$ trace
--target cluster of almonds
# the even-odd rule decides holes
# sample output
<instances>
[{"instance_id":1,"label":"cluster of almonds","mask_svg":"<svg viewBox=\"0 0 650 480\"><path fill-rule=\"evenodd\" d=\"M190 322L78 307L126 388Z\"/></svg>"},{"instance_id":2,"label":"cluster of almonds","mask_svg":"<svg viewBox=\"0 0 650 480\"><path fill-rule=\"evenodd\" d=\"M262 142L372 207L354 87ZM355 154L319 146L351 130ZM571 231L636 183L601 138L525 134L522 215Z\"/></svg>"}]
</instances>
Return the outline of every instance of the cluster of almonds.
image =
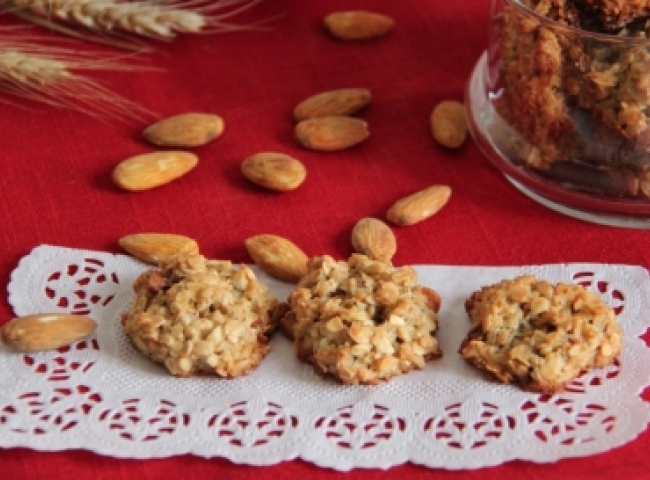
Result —
<instances>
[{"instance_id":1,"label":"cluster of almonds","mask_svg":"<svg viewBox=\"0 0 650 480\"><path fill-rule=\"evenodd\" d=\"M114 168L112 176L114 182L119 188L130 191L141 191L159 187L179 178L187 173L197 166L199 159L195 154L189 152L176 150L165 150L133 156L121 162ZM224 121L220 116L206 113L184 113L164 119L146 128L141 135L150 143L160 147L182 148L184 149L202 146L219 137L224 132Z\"/></svg>"},{"instance_id":2,"label":"cluster of almonds","mask_svg":"<svg viewBox=\"0 0 650 480\"><path fill-rule=\"evenodd\" d=\"M202 146L221 136L224 130L224 120L220 116L208 113L191 112L168 117L146 128L142 133L145 140L155 146L171 149L137 155L122 161L114 168L112 176L115 186L128 191L149 190L169 183L185 175L198 165L198 156L185 150ZM300 102L293 111L296 140L306 148L317 151L337 151L357 145L369 137L368 123L354 115L366 107L371 99L371 92L364 88L345 88L318 93ZM0 336L5 344L24 351L55 349L81 339L94 331L98 324L91 319L81 315L45 313L17 318L3 326ZM297 283L307 272L308 256L291 241L276 235L264 234L247 239L245 245L252 259L268 274L291 283ZM278 152L260 152L245 159L241 165L242 174L250 181L263 188L281 192L296 189L305 181L307 170L299 160ZM396 23L391 17L373 12L358 10L332 13L323 19L325 30L333 37L344 42L366 42L386 36ZM160 264L179 254L199 253L198 242L186 236L162 233L140 233L123 237L118 241L121 247L135 257L149 263ZM426 219L438 212L448 201L452 191L448 186L434 185L399 200L387 211L386 218L395 225L411 225ZM390 227L378 218L362 218L353 228L351 238L353 250L375 260L390 263L397 248L396 239ZM447 101L440 104L433 110L430 121L432 135L439 144L448 148L459 148L465 141L467 130L463 106L457 102Z\"/></svg>"},{"instance_id":3,"label":"cluster of almonds","mask_svg":"<svg viewBox=\"0 0 650 480\"><path fill-rule=\"evenodd\" d=\"M395 22L391 17L377 13L360 10L340 12L333 13L325 17L324 22L325 27L329 34L342 41L368 41L383 37L391 31ZM432 135L439 144L450 149L455 149L461 147L465 141L468 131L463 104L455 101L443 101L434 108L430 118L430 123Z\"/></svg>"},{"instance_id":4,"label":"cluster of almonds","mask_svg":"<svg viewBox=\"0 0 650 480\"><path fill-rule=\"evenodd\" d=\"M371 99L371 92L365 88L343 88L316 94L300 102L293 111L295 122L295 138L303 147L317 151L337 151L357 145L369 137L368 122L353 116L368 105ZM113 172L113 180L118 187L131 191L148 190L168 183L186 174L198 164L198 157L190 152L170 150L137 155L119 163ZM217 115L205 113L184 113L163 120L145 129L142 136L154 146L186 149L201 146L220 136L224 129L224 120ZM241 166L242 173L252 182L264 188L279 191L293 190L302 184L306 177L306 170L300 161L285 154L273 152L260 152L246 159ZM349 42L370 41L386 36L392 29L395 22L391 17L368 11L357 10L331 13L324 18L323 23L328 33L336 39ZM431 133L438 143L448 148L460 148L467 137L467 128L463 106L459 102L445 101L436 106L430 117Z\"/></svg>"},{"instance_id":5,"label":"cluster of almonds","mask_svg":"<svg viewBox=\"0 0 650 480\"><path fill-rule=\"evenodd\" d=\"M337 151L362 143L369 135L367 122L353 116L365 108L371 100L371 92L365 88L344 88L319 93L304 99L293 110L296 140L306 148L317 151ZM192 170L198 163L198 156L188 152L172 150L138 155L119 163L112 174L115 184L124 190L137 191L151 189L173 181ZM201 146L220 136L224 129L224 120L216 115L201 113L187 113L165 119L145 129L143 135L148 142L159 147L189 148ZM302 250L290 241L276 235L264 234L247 239L245 243L251 258L268 273L285 281L296 283L306 273L308 257ZM305 166L298 160L288 155L276 152L259 152L245 159L241 165L241 172L251 182L263 188L281 192L296 189L304 182L307 172ZM324 26L331 36L342 41L368 41L388 35L394 24L393 18L368 11L333 12L324 19ZM125 236L118 242L126 251L147 262L157 263L177 253L199 252L195 240L180 235L144 233ZM436 213L448 201L451 191L448 186L433 186L397 201L386 214L388 220L397 225L410 225L425 219ZM397 249L394 233L383 221L372 218L362 218L354 227L351 240L354 250L373 259L390 262Z\"/></svg>"},{"instance_id":6,"label":"cluster of almonds","mask_svg":"<svg viewBox=\"0 0 650 480\"><path fill-rule=\"evenodd\" d=\"M321 151L336 151L351 147L364 141L369 135L368 125L364 120L351 116L367 106L371 99L371 92L364 88L346 88L319 93L312 96L299 103L293 111L293 116L298 123L295 128L295 137L301 145L312 150Z\"/></svg>"}]
</instances>

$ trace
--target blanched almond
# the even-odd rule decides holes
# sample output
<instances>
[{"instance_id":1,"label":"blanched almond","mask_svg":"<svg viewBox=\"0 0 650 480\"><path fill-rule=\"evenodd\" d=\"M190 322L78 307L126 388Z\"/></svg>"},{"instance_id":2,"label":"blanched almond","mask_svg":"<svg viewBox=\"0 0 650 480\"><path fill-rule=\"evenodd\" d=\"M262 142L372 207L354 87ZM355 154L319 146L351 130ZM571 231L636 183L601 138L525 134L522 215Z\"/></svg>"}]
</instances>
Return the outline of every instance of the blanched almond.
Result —
<instances>
[{"instance_id":1,"label":"blanched almond","mask_svg":"<svg viewBox=\"0 0 650 480\"><path fill-rule=\"evenodd\" d=\"M159 233L140 233L124 236L118 240L119 245L132 256L149 263L159 264L163 262L169 261L172 257L185 254L195 254L199 253L199 248L196 241L188 237L182 235Z\"/></svg>"},{"instance_id":2,"label":"blanched almond","mask_svg":"<svg viewBox=\"0 0 650 480\"><path fill-rule=\"evenodd\" d=\"M421 221L430 217L436 213L446 204L449 199L451 194L451 190L448 186L440 185L436 185L417 192L399 200L391 207L387 213L388 220L397 225L410 225Z\"/></svg>"},{"instance_id":3,"label":"blanched almond","mask_svg":"<svg viewBox=\"0 0 650 480\"><path fill-rule=\"evenodd\" d=\"M346 41L366 41L385 36L392 30L395 22L391 17L382 14L360 10L354 11L345 11L337 12L327 15L324 20L324 24L326 28L332 36L338 39Z\"/></svg>"},{"instance_id":4,"label":"blanched almond","mask_svg":"<svg viewBox=\"0 0 650 480\"><path fill-rule=\"evenodd\" d=\"M293 243L287 239L276 235L268 234L263 234L246 239L245 244L250 256L259 267L270 275L290 283L297 283L307 272L307 267L308 257L302 250Z\"/></svg>"},{"instance_id":5,"label":"blanched almond","mask_svg":"<svg viewBox=\"0 0 650 480\"><path fill-rule=\"evenodd\" d=\"M148 190L168 183L186 174L198 164L198 157L192 153L176 151L165 151L138 155L120 162L113 171L113 179L116 185L124 190L135 191Z\"/></svg>"},{"instance_id":6,"label":"blanched almond","mask_svg":"<svg viewBox=\"0 0 650 480\"><path fill-rule=\"evenodd\" d=\"M318 93L309 97L298 104L294 109L293 116L298 122L309 118L328 116L343 116L352 115L368 105L371 99L371 94L369 90L364 88L345 88Z\"/></svg>"},{"instance_id":7,"label":"blanched almond","mask_svg":"<svg viewBox=\"0 0 650 480\"><path fill-rule=\"evenodd\" d=\"M357 222L352 231L351 238L351 242L353 247L356 252L367 256L372 259L386 262L390 262L396 252L397 246L396 239L390 227L380 220L373 218L363 218Z\"/></svg>"},{"instance_id":8,"label":"blanched almond","mask_svg":"<svg viewBox=\"0 0 650 480\"><path fill-rule=\"evenodd\" d=\"M263 152L251 156L242 162L241 166L241 170L244 176L253 183L265 188L277 191L287 191L295 189L302 184L306 177L306 170L303 164L299 161L287 155L273 152Z\"/></svg>"},{"instance_id":9,"label":"blanched almond","mask_svg":"<svg viewBox=\"0 0 650 480\"><path fill-rule=\"evenodd\" d=\"M87 316L55 313L47 313L45 314L36 314L15 318L1 327L0 336L5 344L17 350L27 352L56 349L79 340L95 331L97 323Z\"/></svg>"},{"instance_id":10,"label":"blanched almond","mask_svg":"<svg viewBox=\"0 0 650 480\"><path fill-rule=\"evenodd\" d=\"M201 113L186 113L170 117L162 120L150 126L143 131L144 138L151 143L158 146L169 147L195 147L204 145L221 135L224 129L224 122L222 118L216 115Z\"/></svg>"},{"instance_id":11,"label":"blanched almond","mask_svg":"<svg viewBox=\"0 0 650 480\"><path fill-rule=\"evenodd\" d=\"M342 116L328 116L326 117L311 118L302 121L296 125L295 132L296 139L305 147L313 150L322 151L336 151L345 149L360 143L366 139L369 135L367 123L361 119Z\"/></svg>"}]
</instances>

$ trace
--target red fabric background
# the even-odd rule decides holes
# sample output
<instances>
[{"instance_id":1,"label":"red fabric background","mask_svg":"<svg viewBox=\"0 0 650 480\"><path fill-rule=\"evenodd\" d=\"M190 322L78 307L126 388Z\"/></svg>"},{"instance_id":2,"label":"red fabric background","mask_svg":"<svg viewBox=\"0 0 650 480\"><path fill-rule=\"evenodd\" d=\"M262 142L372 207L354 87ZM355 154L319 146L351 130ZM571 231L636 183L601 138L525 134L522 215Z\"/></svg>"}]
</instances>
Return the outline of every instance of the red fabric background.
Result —
<instances>
[{"instance_id":1,"label":"red fabric background","mask_svg":"<svg viewBox=\"0 0 650 480\"><path fill-rule=\"evenodd\" d=\"M281 14L270 31L181 38L136 61L146 66L162 67L163 71L99 72L94 75L112 89L165 116L188 111L210 111L224 116L227 131L218 141L196 150L201 160L198 168L177 182L152 191L129 194L116 189L109 178L113 167L122 159L150 150L138 133L147 123L100 122L79 113L49 109L21 102L27 109L3 104L0 117L0 226L0 283L6 285L19 259L40 243L118 252L117 239L125 234L147 231L176 232L196 238L207 256L250 262L242 241L258 233L273 233L289 237L311 255L327 253L343 259L351 253L349 230L360 217L381 216L398 197L433 184L448 184L453 190L451 201L436 217L415 226L394 229L399 243L395 264L418 263L473 265L510 265L561 262L603 262L650 266L650 233L587 224L552 212L521 195L490 165L471 141L457 152L444 151L433 142L427 121L434 105L445 99L461 100L471 70L486 46L489 1L448 0L444 2L409 0L343 1L266 0L244 17L253 20ZM297 460L262 468L235 465L225 460L185 456L145 461L111 459L83 451L49 453L13 448L0 450L0 470L3 478L132 478L149 479L181 476L188 480L214 477L263 480L308 476L314 479L344 475ZM545 466L519 461L479 471L451 472L407 465L382 470L354 470L345 477L371 479L407 475L411 478L607 478L642 479L650 469L650 435L645 431L638 439L611 452L584 459L569 459ZM365 86L373 92L373 103L362 115L370 124L371 137L364 145L339 153L315 153L299 148L294 140L291 112L299 100L319 91L350 86ZM307 182L297 191L282 194L270 193L250 185L238 171L242 159L261 150L277 150L302 159L308 170ZM361 7L389 14L397 21L391 36L369 44L346 44L329 39L319 23L328 12ZM0 324L13 317L4 295L0 302ZM15 24L10 18L0 18L3 24Z\"/></svg>"}]
</instances>

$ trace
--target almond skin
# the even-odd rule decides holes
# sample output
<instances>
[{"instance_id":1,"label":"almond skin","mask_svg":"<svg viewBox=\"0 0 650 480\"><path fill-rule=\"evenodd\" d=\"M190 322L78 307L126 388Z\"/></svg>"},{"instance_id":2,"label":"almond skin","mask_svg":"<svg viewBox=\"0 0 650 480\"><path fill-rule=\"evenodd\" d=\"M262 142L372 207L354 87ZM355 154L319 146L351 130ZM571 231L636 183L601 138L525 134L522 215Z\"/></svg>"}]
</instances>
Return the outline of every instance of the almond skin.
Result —
<instances>
[{"instance_id":1,"label":"almond skin","mask_svg":"<svg viewBox=\"0 0 650 480\"><path fill-rule=\"evenodd\" d=\"M387 219L393 223L399 225L411 225L417 223L430 217L436 213L446 204L449 199L451 194L451 190L448 186L440 185L436 185L420 191L399 200L391 207L387 213Z\"/></svg>"},{"instance_id":2,"label":"almond skin","mask_svg":"<svg viewBox=\"0 0 650 480\"><path fill-rule=\"evenodd\" d=\"M257 265L269 275L290 283L297 283L307 272L308 257L302 250L289 240L279 236L270 234L263 234L246 239L245 244L250 256Z\"/></svg>"},{"instance_id":3,"label":"almond skin","mask_svg":"<svg viewBox=\"0 0 650 480\"><path fill-rule=\"evenodd\" d=\"M241 170L244 176L252 182L264 188L276 191L285 191L294 190L302 184L306 177L306 169L301 162L285 154L270 152L262 152L251 156L244 160L241 165Z\"/></svg>"},{"instance_id":4,"label":"almond skin","mask_svg":"<svg viewBox=\"0 0 650 480\"><path fill-rule=\"evenodd\" d=\"M198 157L192 153L176 151L165 151L138 155L120 162L114 169L112 177L115 184L122 189L130 191L140 191L155 188L168 183L186 174L198 164Z\"/></svg>"},{"instance_id":5,"label":"almond skin","mask_svg":"<svg viewBox=\"0 0 650 480\"><path fill-rule=\"evenodd\" d=\"M461 147L465 141L468 134L468 127L464 107L461 103L453 101L443 101L436 106L432 112L430 119L430 125L432 134L435 140L441 145L447 148L454 149Z\"/></svg>"},{"instance_id":6,"label":"almond skin","mask_svg":"<svg viewBox=\"0 0 650 480\"><path fill-rule=\"evenodd\" d=\"M127 252L133 256L145 262L156 264L167 262L172 258L179 255L189 254L199 254L199 248L196 241L188 237L182 235L159 233L140 233L138 234L133 234L122 237L118 240L118 244Z\"/></svg>"},{"instance_id":7,"label":"almond skin","mask_svg":"<svg viewBox=\"0 0 650 480\"><path fill-rule=\"evenodd\" d=\"M332 13L326 16L324 20L325 27L332 36L340 40L347 41L366 41L376 39L387 35L392 29L395 22L391 17L378 13L360 10L354 11L344 11Z\"/></svg>"},{"instance_id":8,"label":"almond skin","mask_svg":"<svg viewBox=\"0 0 650 480\"><path fill-rule=\"evenodd\" d=\"M363 218L357 222L352 231L351 238L351 242L355 252L365 255L372 259L387 262L391 261L397 249L397 244L395 236L390 227L380 220L373 218Z\"/></svg>"},{"instance_id":9,"label":"almond skin","mask_svg":"<svg viewBox=\"0 0 650 480\"><path fill-rule=\"evenodd\" d=\"M150 126L143 131L143 137L149 142L155 145L165 147L198 147L206 144L218 137L223 133L224 127L224 122L222 118L216 115L201 113L184 113L164 119Z\"/></svg>"},{"instance_id":10,"label":"almond skin","mask_svg":"<svg viewBox=\"0 0 650 480\"><path fill-rule=\"evenodd\" d=\"M296 125L295 132L296 138L300 144L309 149L320 151L336 151L348 148L363 142L369 135L367 123L361 119L343 116L329 116L325 117L311 118L300 122Z\"/></svg>"},{"instance_id":11,"label":"almond skin","mask_svg":"<svg viewBox=\"0 0 650 480\"><path fill-rule=\"evenodd\" d=\"M98 323L86 316L55 313L44 313L15 318L0 328L0 337L6 345L20 351L31 352L56 349L79 340L95 331Z\"/></svg>"},{"instance_id":12,"label":"almond skin","mask_svg":"<svg viewBox=\"0 0 650 480\"><path fill-rule=\"evenodd\" d=\"M298 104L295 108L293 114L295 120L300 121L310 118L329 116L346 116L354 114L368 105L371 99L371 93L368 89L362 88L346 88L342 89L334 90L319 93L309 97Z\"/></svg>"}]
</instances>

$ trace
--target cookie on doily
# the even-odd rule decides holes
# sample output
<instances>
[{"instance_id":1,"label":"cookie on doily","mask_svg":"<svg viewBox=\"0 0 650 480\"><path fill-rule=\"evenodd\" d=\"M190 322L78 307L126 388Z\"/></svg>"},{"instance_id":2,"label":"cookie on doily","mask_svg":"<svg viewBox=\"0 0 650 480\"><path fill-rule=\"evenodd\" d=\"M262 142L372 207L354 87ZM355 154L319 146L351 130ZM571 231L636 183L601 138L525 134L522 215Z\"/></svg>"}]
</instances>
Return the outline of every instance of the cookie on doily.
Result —
<instances>
[{"instance_id":1,"label":"cookie on doily","mask_svg":"<svg viewBox=\"0 0 650 480\"><path fill-rule=\"evenodd\" d=\"M416 368L422 368L428 360L441 357L442 353L435 335L438 327L437 314L440 300L436 292L417 284L417 274L411 266L396 268L387 263L372 260L365 256L354 253L348 261L336 261L328 256L316 257L310 260L307 275L302 278L288 299L290 310L280 322L282 328L294 341L297 358L312 365L318 373L332 377L345 384L364 384L373 385Z\"/></svg>"},{"instance_id":2,"label":"cookie on doily","mask_svg":"<svg viewBox=\"0 0 650 480\"><path fill-rule=\"evenodd\" d=\"M122 316L123 329L138 349L155 362L163 364L173 375L185 377L203 372L229 378L238 377L254 370L270 350L266 335L275 328L278 319L274 314L277 301L257 279L254 273L245 265L236 268L228 261L208 260L200 254L173 259L158 270L150 270L140 275L134 284L136 299L130 310Z\"/></svg>"},{"instance_id":3,"label":"cookie on doily","mask_svg":"<svg viewBox=\"0 0 650 480\"><path fill-rule=\"evenodd\" d=\"M462 343L459 352L465 359L504 383L519 383L524 390L547 393L555 393L563 390L565 386L582 373L594 367L604 367L611 364L622 350L622 333L613 310L607 306L599 295L579 285L559 283L555 285L530 275L524 275L511 280L504 280L475 292L466 300L465 306L472 322L469 333Z\"/></svg>"}]
</instances>

